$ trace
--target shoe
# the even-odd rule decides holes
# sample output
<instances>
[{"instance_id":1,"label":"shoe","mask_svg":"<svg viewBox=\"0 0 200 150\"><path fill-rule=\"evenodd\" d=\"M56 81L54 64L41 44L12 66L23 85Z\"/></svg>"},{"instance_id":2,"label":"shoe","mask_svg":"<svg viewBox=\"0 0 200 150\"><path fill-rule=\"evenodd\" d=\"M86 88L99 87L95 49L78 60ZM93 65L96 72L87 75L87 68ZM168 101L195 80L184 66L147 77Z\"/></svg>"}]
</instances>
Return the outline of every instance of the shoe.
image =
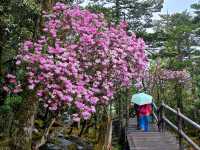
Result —
<instances>
[{"instance_id":1,"label":"shoe","mask_svg":"<svg viewBox=\"0 0 200 150\"><path fill-rule=\"evenodd\" d=\"M136 130L140 130L140 127L137 127Z\"/></svg>"},{"instance_id":2,"label":"shoe","mask_svg":"<svg viewBox=\"0 0 200 150\"><path fill-rule=\"evenodd\" d=\"M145 129L143 128L139 129L142 131L145 131Z\"/></svg>"}]
</instances>

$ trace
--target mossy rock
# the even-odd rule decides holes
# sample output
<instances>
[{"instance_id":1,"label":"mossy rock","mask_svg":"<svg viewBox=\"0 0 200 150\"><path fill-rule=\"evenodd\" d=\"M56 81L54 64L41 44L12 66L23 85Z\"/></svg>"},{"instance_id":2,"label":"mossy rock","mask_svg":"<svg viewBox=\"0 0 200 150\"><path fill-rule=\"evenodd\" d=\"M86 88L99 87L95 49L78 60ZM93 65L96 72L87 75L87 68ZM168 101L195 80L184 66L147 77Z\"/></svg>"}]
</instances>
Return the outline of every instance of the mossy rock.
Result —
<instances>
[{"instance_id":1,"label":"mossy rock","mask_svg":"<svg viewBox=\"0 0 200 150\"><path fill-rule=\"evenodd\" d=\"M9 146L10 142L11 139L9 138L0 138L0 150L10 150Z\"/></svg>"},{"instance_id":2,"label":"mossy rock","mask_svg":"<svg viewBox=\"0 0 200 150\"><path fill-rule=\"evenodd\" d=\"M36 119L38 120L34 120L36 121L34 122L36 126L41 127L39 128L43 128L45 124L43 120L39 119Z\"/></svg>"},{"instance_id":3,"label":"mossy rock","mask_svg":"<svg viewBox=\"0 0 200 150\"><path fill-rule=\"evenodd\" d=\"M67 148L70 150L77 150L77 145L75 144L70 144L72 145L68 145Z\"/></svg>"},{"instance_id":4,"label":"mossy rock","mask_svg":"<svg viewBox=\"0 0 200 150\"><path fill-rule=\"evenodd\" d=\"M36 133L33 133L32 139L34 140L38 140L42 138L42 133L40 132Z\"/></svg>"},{"instance_id":5,"label":"mossy rock","mask_svg":"<svg viewBox=\"0 0 200 150\"><path fill-rule=\"evenodd\" d=\"M51 143L56 145L60 144L60 141L56 138L54 139L53 140L52 138Z\"/></svg>"}]
</instances>

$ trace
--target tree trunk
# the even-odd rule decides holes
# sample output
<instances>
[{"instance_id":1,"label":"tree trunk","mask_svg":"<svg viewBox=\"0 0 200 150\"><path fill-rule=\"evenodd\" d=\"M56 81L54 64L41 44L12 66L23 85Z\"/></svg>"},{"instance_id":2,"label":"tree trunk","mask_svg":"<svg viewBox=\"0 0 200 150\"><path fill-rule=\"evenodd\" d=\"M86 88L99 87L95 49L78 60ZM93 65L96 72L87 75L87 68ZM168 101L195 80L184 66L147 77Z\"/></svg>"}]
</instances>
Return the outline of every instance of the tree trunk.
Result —
<instances>
[{"instance_id":1,"label":"tree trunk","mask_svg":"<svg viewBox=\"0 0 200 150\"><path fill-rule=\"evenodd\" d=\"M49 12L51 11L53 6L56 2L56 0L42 0L41 2L41 6L42 10L41 8L41 15L42 13L42 11ZM36 28L35 33L35 37L37 37L37 33L39 32L42 33L43 32L44 24L44 17L43 19L42 15L38 18L38 19L36 23L36 26L38 26L38 28Z\"/></svg>"},{"instance_id":2,"label":"tree trunk","mask_svg":"<svg viewBox=\"0 0 200 150\"><path fill-rule=\"evenodd\" d=\"M82 126L81 130L78 136L81 137L85 128L87 123L86 120L84 120Z\"/></svg>"},{"instance_id":3,"label":"tree trunk","mask_svg":"<svg viewBox=\"0 0 200 150\"><path fill-rule=\"evenodd\" d=\"M55 2L55 0L43 0L42 3L42 10L49 11L51 10L53 5Z\"/></svg>"},{"instance_id":4,"label":"tree trunk","mask_svg":"<svg viewBox=\"0 0 200 150\"><path fill-rule=\"evenodd\" d=\"M175 89L176 95L177 104L177 108L180 108L180 110L183 114L183 102L182 97L183 99L182 94L182 87L181 83L178 83L177 81Z\"/></svg>"},{"instance_id":5,"label":"tree trunk","mask_svg":"<svg viewBox=\"0 0 200 150\"><path fill-rule=\"evenodd\" d=\"M3 76L4 75L3 60L2 61L3 57L3 52L5 44L7 39L4 35L5 35L5 30L6 26L2 25L2 22L0 25L0 35L1 33L0 40L0 76Z\"/></svg>"},{"instance_id":6,"label":"tree trunk","mask_svg":"<svg viewBox=\"0 0 200 150\"><path fill-rule=\"evenodd\" d=\"M48 138L48 137L50 130L55 122L56 120L56 118L52 118L48 126L44 131L44 133L41 139L36 143L34 144L36 145L31 144L33 145L32 148L34 150L38 150L39 148L40 147L45 144Z\"/></svg>"},{"instance_id":7,"label":"tree trunk","mask_svg":"<svg viewBox=\"0 0 200 150\"><path fill-rule=\"evenodd\" d=\"M109 117L107 123L107 125L105 137L105 141L104 144L105 142L103 149L107 150L111 150L112 148L112 118Z\"/></svg>"},{"instance_id":8,"label":"tree trunk","mask_svg":"<svg viewBox=\"0 0 200 150\"><path fill-rule=\"evenodd\" d=\"M115 1L116 9L116 24L118 24L120 20L120 7L119 0L117 0Z\"/></svg>"},{"instance_id":9,"label":"tree trunk","mask_svg":"<svg viewBox=\"0 0 200 150\"><path fill-rule=\"evenodd\" d=\"M100 114L99 113L100 117L98 117L102 119L101 120L99 123L100 125L97 132L98 132L97 143L95 146L95 150L105 150L103 149L105 142L105 138L108 121L108 115L105 109L106 108L102 108Z\"/></svg>"},{"instance_id":10,"label":"tree trunk","mask_svg":"<svg viewBox=\"0 0 200 150\"><path fill-rule=\"evenodd\" d=\"M16 119L15 126L16 130L14 132L12 136L11 146L11 150L31 150L32 138L32 131L34 123L34 117L37 111L37 105L38 103L36 97L32 96L33 97L27 97L29 98L25 99L24 100L20 107L18 112L16 114Z\"/></svg>"}]
</instances>

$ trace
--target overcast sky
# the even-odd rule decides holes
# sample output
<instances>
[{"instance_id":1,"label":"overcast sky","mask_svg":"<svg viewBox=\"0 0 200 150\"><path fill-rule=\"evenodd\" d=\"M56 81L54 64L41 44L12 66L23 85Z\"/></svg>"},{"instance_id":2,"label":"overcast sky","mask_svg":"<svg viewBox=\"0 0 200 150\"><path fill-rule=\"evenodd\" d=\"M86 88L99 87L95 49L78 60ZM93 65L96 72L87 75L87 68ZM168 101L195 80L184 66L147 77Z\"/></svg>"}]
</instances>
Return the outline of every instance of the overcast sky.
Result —
<instances>
[{"instance_id":1,"label":"overcast sky","mask_svg":"<svg viewBox=\"0 0 200 150\"><path fill-rule=\"evenodd\" d=\"M199 1L200 1L200 0L164 0L163 8L162 9L160 13L155 13L154 15L154 19L158 19L159 18L159 14L166 14L168 12L170 14L178 12L181 12L187 9L189 11L191 11L190 6L191 4L196 3ZM89 0L86 0L84 4L83 5L83 6L87 4L88 4Z\"/></svg>"},{"instance_id":2,"label":"overcast sky","mask_svg":"<svg viewBox=\"0 0 200 150\"><path fill-rule=\"evenodd\" d=\"M164 4L162 9L161 11L162 15L163 13L166 14L168 12L170 14L177 12L181 12L187 9L189 11L191 11L190 6L191 4L196 3L200 0L164 0ZM157 19L160 13L156 13L154 16L154 19Z\"/></svg>"},{"instance_id":3,"label":"overcast sky","mask_svg":"<svg viewBox=\"0 0 200 150\"><path fill-rule=\"evenodd\" d=\"M189 9L191 4L198 2L198 0L165 0L164 2L164 6L162 10L162 12L167 12L168 9L168 12L172 13L176 12L180 12L186 9Z\"/></svg>"}]
</instances>

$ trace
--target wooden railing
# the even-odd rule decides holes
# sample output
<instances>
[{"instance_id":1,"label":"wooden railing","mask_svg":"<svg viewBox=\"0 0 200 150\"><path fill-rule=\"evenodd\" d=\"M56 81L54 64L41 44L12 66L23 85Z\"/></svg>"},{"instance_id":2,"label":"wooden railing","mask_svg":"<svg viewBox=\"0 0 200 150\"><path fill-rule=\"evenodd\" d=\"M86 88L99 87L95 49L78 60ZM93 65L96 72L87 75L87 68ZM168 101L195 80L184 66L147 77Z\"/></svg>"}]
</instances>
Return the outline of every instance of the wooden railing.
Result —
<instances>
[{"instance_id":1,"label":"wooden railing","mask_svg":"<svg viewBox=\"0 0 200 150\"><path fill-rule=\"evenodd\" d=\"M200 131L200 125L193 121L189 118L185 116L185 115L181 113L179 108L176 110L172 108L163 102L159 108L154 104L154 110L153 115L158 124L159 131L164 132L165 130L165 126L167 125L174 129L179 136L179 149L182 150L183 150L183 144L182 142L184 138L191 146L193 146L196 150L200 150L200 146L195 143L183 130L182 124L183 122L183 120L190 124L191 125L199 131ZM165 114L166 110L171 112L175 115L177 119L176 124L173 123L167 118Z\"/></svg>"}]
</instances>

